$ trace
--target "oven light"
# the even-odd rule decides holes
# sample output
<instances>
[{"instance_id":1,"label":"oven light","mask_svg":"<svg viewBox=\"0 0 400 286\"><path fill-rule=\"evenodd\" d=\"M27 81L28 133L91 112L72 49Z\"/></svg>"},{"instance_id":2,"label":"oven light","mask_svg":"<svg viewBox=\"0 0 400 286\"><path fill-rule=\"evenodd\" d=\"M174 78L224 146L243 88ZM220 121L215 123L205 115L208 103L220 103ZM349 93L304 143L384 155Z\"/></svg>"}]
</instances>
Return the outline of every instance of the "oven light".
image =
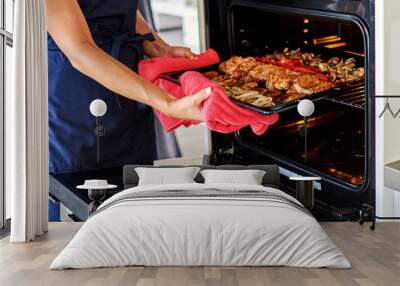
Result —
<instances>
[{"instance_id":1,"label":"oven light","mask_svg":"<svg viewBox=\"0 0 400 286\"><path fill-rule=\"evenodd\" d=\"M310 31L308 29L304 29L303 32L304 33L308 33Z\"/></svg>"},{"instance_id":2,"label":"oven light","mask_svg":"<svg viewBox=\"0 0 400 286\"><path fill-rule=\"evenodd\" d=\"M364 57L365 55L364 53L360 53L352 51L346 50L343 52L345 53L361 57Z\"/></svg>"},{"instance_id":3,"label":"oven light","mask_svg":"<svg viewBox=\"0 0 400 286\"><path fill-rule=\"evenodd\" d=\"M330 36L314 39L313 40L315 45L331 43L341 41L341 37L337 36L338 35L332 35L334 36Z\"/></svg>"},{"instance_id":4,"label":"oven light","mask_svg":"<svg viewBox=\"0 0 400 286\"><path fill-rule=\"evenodd\" d=\"M339 43L324 45L325 48L332 49L343 47L347 45L347 43L345 42L339 42Z\"/></svg>"},{"instance_id":5,"label":"oven light","mask_svg":"<svg viewBox=\"0 0 400 286\"><path fill-rule=\"evenodd\" d=\"M308 24L309 23L309 19L305 18L303 21L304 24Z\"/></svg>"}]
</instances>

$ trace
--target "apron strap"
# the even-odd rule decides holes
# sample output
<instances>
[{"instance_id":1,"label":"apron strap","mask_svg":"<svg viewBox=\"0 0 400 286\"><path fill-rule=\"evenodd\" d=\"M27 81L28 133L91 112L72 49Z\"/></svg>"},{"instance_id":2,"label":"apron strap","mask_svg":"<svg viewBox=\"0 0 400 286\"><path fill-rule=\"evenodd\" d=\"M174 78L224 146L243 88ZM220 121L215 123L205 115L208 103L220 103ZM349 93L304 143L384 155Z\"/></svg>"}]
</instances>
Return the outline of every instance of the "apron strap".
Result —
<instances>
[{"instance_id":1,"label":"apron strap","mask_svg":"<svg viewBox=\"0 0 400 286\"><path fill-rule=\"evenodd\" d=\"M113 35L112 38L111 56L118 60L121 47L124 46L129 47L136 50L138 56L138 60L140 60L144 53L142 46L142 43L146 40L150 41L154 41L155 39L152 33L142 34L128 32L126 33ZM138 102L136 107L139 109L144 109L148 107L148 106L142 103ZM123 108L121 104L116 93L114 93L119 108Z\"/></svg>"},{"instance_id":2,"label":"apron strap","mask_svg":"<svg viewBox=\"0 0 400 286\"><path fill-rule=\"evenodd\" d=\"M111 43L111 51L110 53L113 58L118 59L121 47L127 47L131 48L135 50L138 57L138 62L144 55L144 53L142 45L144 41L154 41L155 39L152 33L141 34L132 32L133 31L121 32L117 31L114 27L97 23L91 26L91 30L96 42L101 45L102 44ZM137 109L144 109L148 107L147 105L137 102ZM114 93L118 106L122 108L121 104L116 93Z\"/></svg>"},{"instance_id":3,"label":"apron strap","mask_svg":"<svg viewBox=\"0 0 400 286\"><path fill-rule=\"evenodd\" d=\"M140 56L141 52L137 45L141 45L144 41L148 40L149 41L154 41L155 39L152 33L143 34L136 34L129 32L126 33L114 35L112 37L112 43L111 54L114 58L118 59L120 50L122 46L125 46L130 47L137 50L138 51Z\"/></svg>"}]
</instances>

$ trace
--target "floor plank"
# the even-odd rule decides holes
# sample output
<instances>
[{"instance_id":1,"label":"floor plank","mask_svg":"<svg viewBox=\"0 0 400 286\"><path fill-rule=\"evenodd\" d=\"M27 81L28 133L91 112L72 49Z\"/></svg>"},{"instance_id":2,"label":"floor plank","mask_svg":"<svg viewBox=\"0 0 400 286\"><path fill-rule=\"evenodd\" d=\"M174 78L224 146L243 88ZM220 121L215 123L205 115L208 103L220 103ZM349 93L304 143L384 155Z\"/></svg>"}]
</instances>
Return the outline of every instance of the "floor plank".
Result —
<instances>
[{"instance_id":1,"label":"floor plank","mask_svg":"<svg viewBox=\"0 0 400 286\"><path fill-rule=\"evenodd\" d=\"M192 285L197 286L261 286L272 285L276 286L291 285L317 286L321 285L372 286L384 286L399 285L398 278L400 271L400 223L384 222L378 223L376 231L369 231L368 225L360 226L356 223L321 223L324 229L352 263L353 269L313 269L277 267L135 267L76 270L62 270L52 271L48 270L50 263L80 228L81 223L51 223L49 227L49 233L29 244L10 244L7 238L0 240L0 285L5 286L41 286L104 285L168 286Z\"/></svg>"}]
</instances>

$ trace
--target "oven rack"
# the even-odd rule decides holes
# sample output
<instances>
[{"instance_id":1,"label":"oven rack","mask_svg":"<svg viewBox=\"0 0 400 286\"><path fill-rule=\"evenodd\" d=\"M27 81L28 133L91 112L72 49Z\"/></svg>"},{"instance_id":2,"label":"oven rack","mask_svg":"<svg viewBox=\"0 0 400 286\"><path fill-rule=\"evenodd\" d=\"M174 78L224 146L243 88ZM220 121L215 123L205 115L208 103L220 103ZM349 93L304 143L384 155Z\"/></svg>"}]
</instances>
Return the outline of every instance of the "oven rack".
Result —
<instances>
[{"instance_id":1,"label":"oven rack","mask_svg":"<svg viewBox=\"0 0 400 286\"><path fill-rule=\"evenodd\" d=\"M352 87L343 91L343 92L334 95L334 96L325 98L327 99L327 100L341 104L361 109L365 109L365 82L361 82L356 84Z\"/></svg>"}]
</instances>

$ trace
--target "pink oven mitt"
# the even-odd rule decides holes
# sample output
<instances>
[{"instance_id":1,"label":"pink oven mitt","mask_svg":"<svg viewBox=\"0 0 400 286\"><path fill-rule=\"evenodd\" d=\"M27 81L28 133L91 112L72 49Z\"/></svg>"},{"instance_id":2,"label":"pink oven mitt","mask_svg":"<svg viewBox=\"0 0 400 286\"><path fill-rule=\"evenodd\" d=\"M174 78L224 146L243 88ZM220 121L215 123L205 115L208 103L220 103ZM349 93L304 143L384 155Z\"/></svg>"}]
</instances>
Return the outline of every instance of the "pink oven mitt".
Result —
<instances>
[{"instance_id":1,"label":"pink oven mitt","mask_svg":"<svg viewBox=\"0 0 400 286\"><path fill-rule=\"evenodd\" d=\"M269 126L276 123L279 118L278 114L263 115L251 110L239 106L232 102L221 87L217 84L207 79L201 74L197 72L185 72L180 78L180 80L184 94L191 95L196 93L208 87L212 87L212 95L203 102L202 111L206 119L207 123L209 129L222 133L230 133L241 129L247 126L250 126L253 132L258 135L262 135L267 130Z\"/></svg>"},{"instance_id":2,"label":"pink oven mitt","mask_svg":"<svg viewBox=\"0 0 400 286\"><path fill-rule=\"evenodd\" d=\"M138 69L141 76L146 79L152 82L159 78L160 75L168 73L187 70L200 68L216 64L220 61L218 54L212 49L207 49L205 52L194 58L155 58L147 59L140 61Z\"/></svg>"},{"instance_id":3,"label":"pink oven mitt","mask_svg":"<svg viewBox=\"0 0 400 286\"><path fill-rule=\"evenodd\" d=\"M185 120L172 117L164 115L164 114L157 110L155 112L162 125L167 132L171 132L182 125L188 127L194 124L196 124L199 122L194 122L190 120ZM173 82L164 79L158 78L153 83L178 98L184 97L186 95L183 90L181 86Z\"/></svg>"},{"instance_id":4,"label":"pink oven mitt","mask_svg":"<svg viewBox=\"0 0 400 286\"><path fill-rule=\"evenodd\" d=\"M178 98L180 98L186 95L179 84L170 81L159 77L160 75L168 73L205 67L216 64L220 61L218 54L213 49L209 49L197 57L192 59L184 58L158 58L146 59L139 62L139 75L153 83ZM182 125L188 127L193 124L197 124L200 122L179 119L162 114L159 110L154 110L157 116L166 131L170 132Z\"/></svg>"},{"instance_id":5,"label":"pink oven mitt","mask_svg":"<svg viewBox=\"0 0 400 286\"><path fill-rule=\"evenodd\" d=\"M171 72L194 69L209 66L219 62L218 54L213 49L209 49L195 59L177 58L156 58L144 60L139 63L139 74L144 78L152 82L178 98L195 94L208 87L212 87L212 95L203 102L202 109L209 129L223 133L231 133L249 125L255 134L260 135L266 131L269 125L276 123L278 119L278 114L266 115L262 115L256 112L241 107L232 102L219 85L209 80L197 72L185 72L180 78L180 84L159 77L160 75ZM195 121L179 119L167 116L155 109L156 114L166 131L170 132L182 125L188 127L199 122Z\"/></svg>"}]
</instances>

